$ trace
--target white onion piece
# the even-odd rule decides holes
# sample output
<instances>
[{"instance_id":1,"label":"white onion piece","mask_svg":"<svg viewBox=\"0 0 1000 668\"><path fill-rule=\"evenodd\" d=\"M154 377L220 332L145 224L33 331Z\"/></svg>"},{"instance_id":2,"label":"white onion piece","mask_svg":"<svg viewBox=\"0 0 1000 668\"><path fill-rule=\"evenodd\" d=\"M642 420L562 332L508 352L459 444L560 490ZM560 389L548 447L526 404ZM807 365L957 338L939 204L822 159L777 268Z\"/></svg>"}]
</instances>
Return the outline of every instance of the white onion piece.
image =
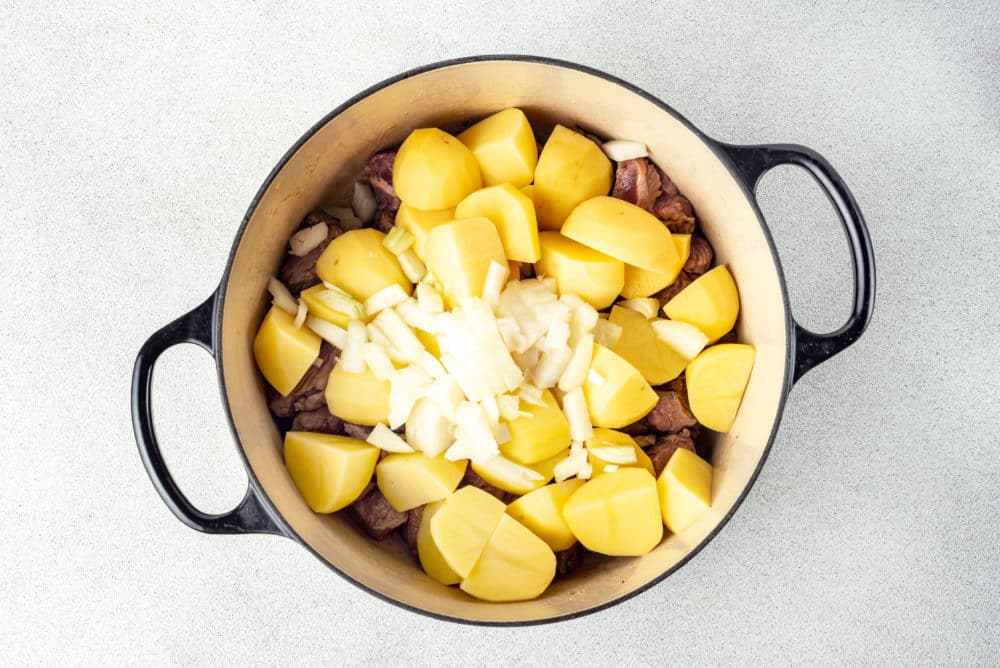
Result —
<instances>
[{"instance_id":1,"label":"white onion piece","mask_svg":"<svg viewBox=\"0 0 1000 668\"><path fill-rule=\"evenodd\" d=\"M354 215L364 223L370 222L374 216L377 206L373 191L370 185L361 181L355 181L352 200L352 208Z\"/></svg>"},{"instance_id":2,"label":"white onion piece","mask_svg":"<svg viewBox=\"0 0 1000 668\"><path fill-rule=\"evenodd\" d=\"M429 457L436 457L445 451L453 442L451 421L446 417L430 397L421 397L414 405L406 422L406 437L411 446L421 451Z\"/></svg>"},{"instance_id":3,"label":"white onion piece","mask_svg":"<svg viewBox=\"0 0 1000 668\"><path fill-rule=\"evenodd\" d=\"M612 473L618 470L619 470L619 466L615 464L606 464L602 470L606 473Z\"/></svg>"},{"instance_id":4,"label":"white onion piece","mask_svg":"<svg viewBox=\"0 0 1000 668\"><path fill-rule=\"evenodd\" d=\"M593 445L586 449L595 457L607 462L615 464L633 464L638 460L634 448L630 446L615 445L601 446Z\"/></svg>"},{"instance_id":5,"label":"white onion piece","mask_svg":"<svg viewBox=\"0 0 1000 668\"><path fill-rule=\"evenodd\" d=\"M298 307L297 300L283 283L276 278L272 277L268 280L267 288L272 297L272 303L279 308L292 315L297 315L298 311Z\"/></svg>"},{"instance_id":6,"label":"white onion piece","mask_svg":"<svg viewBox=\"0 0 1000 668\"><path fill-rule=\"evenodd\" d=\"M479 402L486 414L494 430L499 423L500 418L499 407L495 395L488 395Z\"/></svg>"},{"instance_id":7,"label":"white onion piece","mask_svg":"<svg viewBox=\"0 0 1000 668\"><path fill-rule=\"evenodd\" d=\"M506 264L501 264L492 259L487 271L482 291L482 298L494 309L498 306L501 292L505 285L509 274L509 266Z\"/></svg>"},{"instance_id":8,"label":"white onion piece","mask_svg":"<svg viewBox=\"0 0 1000 668\"><path fill-rule=\"evenodd\" d=\"M587 382L597 386L603 385L605 381L605 378L599 374L595 369L589 369L587 377Z\"/></svg>"},{"instance_id":9,"label":"white onion piece","mask_svg":"<svg viewBox=\"0 0 1000 668\"><path fill-rule=\"evenodd\" d=\"M395 310L390 309L381 311L370 325L380 330L403 359L410 361L417 359L425 350L422 344L411 329L400 317Z\"/></svg>"},{"instance_id":10,"label":"white onion piece","mask_svg":"<svg viewBox=\"0 0 1000 668\"><path fill-rule=\"evenodd\" d=\"M508 442L512 439L512 435L507 424L501 421L495 428L494 431L495 438L498 444L502 445Z\"/></svg>"},{"instance_id":11,"label":"white onion piece","mask_svg":"<svg viewBox=\"0 0 1000 668\"><path fill-rule=\"evenodd\" d=\"M487 461L500 453L498 448L492 426L483 408L478 404L466 401L458 407L455 422L455 432L456 442L446 453L446 458L467 458L477 463Z\"/></svg>"},{"instance_id":12,"label":"white onion piece","mask_svg":"<svg viewBox=\"0 0 1000 668\"><path fill-rule=\"evenodd\" d=\"M636 298L621 301L616 305L633 310L641 314L649 320L655 318L659 308L659 302L656 298L649 297L645 298Z\"/></svg>"},{"instance_id":13,"label":"white onion piece","mask_svg":"<svg viewBox=\"0 0 1000 668\"><path fill-rule=\"evenodd\" d=\"M397 259L404 274L410 282L416 283L423 279L427 273L426 266L415 253L411 247L397 255Z\"/></svg>"},{"instance_id":14,"label":"white onion piece","mask_svg":"<svg viewBox=\"0 0 1000 668\"><path fill-rule=\"evenodd\" d=\"M435 380L428 389L426 396L436 405L445 417L454 423L459 405L466 399L456 380L450 376L444 376Z\"/></svg>"},{"instance_id":15,"label":"white onion piece","mask_svg":"<svg viewBox=\"0 0 1000 668\"><path fill-rule=\"evenodd\" d=\"M378 423L370 433L366 440L369 444L374 445L385 451L393 453L411 453L415 450L398 435L390 429L383 423Z\"/></svg>"},{"instance_id":16,"label":"white onion piece","mask_svg":"<svg viewBox=\"0 0 1000 668\"><path fill-rule=\"evenodd\" d=\"M364 323L358 320L353 320L348 323L347 332L347 342L341 357L341 366L344 371L350 373L364 373L366 369L364 354L364 346L367 341L367 333Z\"/></svg>"},{"instance_id":17,"label":"white onion piece","mask_svg":"<svg viewBox=\"0 0 1000 668\"><path fill-rule=\"evenodd\" d=\"M396 371L390 379L389 408L389 426L394 429L404 424L416 402L425 395L433 380L426 372L416 366L409 366Z\"/></svg>"},{"instance_id":18,"label":"white onion piece","mask_svg":"<svg viewBox=\"0 0 1000 668\"><path fill-rule=\"evenodd\" d=\"M582 303L573 309L570 321L570 334L569 341L570 345L574 345L580 341L583 336L593 333L599 319L600 319L597 310L587 303Z\"/></svg>"},{"instance_id":19,"label":"white onion piece","mask_svg":"<svg viewBox=\"0 0 1000 668\"><path fill-rule=\"evenodd\" d=\"M307 304L301 300L298 303L298 307L294 322L295 329L300 329L305 322L308 315L308 309Z\"/></svg>"},{"instance_id":20,"label":"white onion piece","mask_svg":"<svg viewBox=\"0 0 1000 668\"><path fill-rule=\"evenodd\" d=\"M395 310L406 324L413 328L433 334L440 332L440 326L436 315L428 312L420 307L417 301L412 299L408 299L396 305Z\"/></svg>"},{"instance_id":21,"label":"white onion piece","mask_svg":"<svg viewBox=\"0 0 1000 668\"><path fill-rule=\"evenodd\" d=\"M328 214L341 221L345 218L356 218L356 215L351 207L324 207L324 211Z\"/></svg>"},{"instance_id":22,"label":"white onion piece","mask_svg":"<svg viewBox=\"0 0 1000 668\"><path fill-rule=\"evenodd\" d=\"M461 299L460 306L440 318L442 327L438 339L441 355L441 360L448 372L456 378L468 398L473 401L480 401L487 395L503 394L519 387L524 377L520 368L515 364L500 335L493 312L487 303L479 298L470 297Z\"/></svg>"},{"instance_id":23,"label":"white onion piece","mask_svg":"<svg viewBox=\"0 0 1000 668\"><path fill-rule=\"evenodd\" d=\"M487 460L477 463L477 466L483 470L491 477L496 478L513 486L524 487L529 487L545 479L542 475L530 468L516 463L499 454Z\"/></svg>"},{"instance_id":24,"label":"white onion piece","mask_svg":"<svg viewBox=\"0 0 1000 668\"><path fill-rule=\"evenodd\" d=\"M443 299L440 292L427 282L419 282L416 287L416 295L418 304L421 309L429 313L436 314L444 311ZM430 276L429 272L425 277Z\"/></svg>"},{"instance_id":25,"label":"white onion piece","mask_svg":"<svg viewBox=\"0 0 1000 668\"><path fill-rule=\"evenodd\" d=\"M586 451L582 449L574 452L556 464L554 468L554 477L557 483L573 477L583 479L590 479L592 472L592 468L588 461Z\"/></svg>"},{"instance_id":26,"label":"white onion piece","mask_svg":"<svg viewBox=\"0 0 1000 668\"><path fill-rule=\"evenodd\" d=\"M593 430L583 389L579 387L565 394L562 399L562 408L569 424L571 439L575 441L585 441L593 436Z\"/></svg>"},{"instance_id":27,"label":"white onion piece","mask_svg":"<svg viewBox=\"0 0 1000 668\"><path fill-rule=\"evenodd\" d=\"M303 256L309 253L323 243L328 235L329 230L326 223L321 222L299 231L292 236L289 240L289 254L296 256Z\"/></svg>"},{"instance_id":28,"label":"white onion piece","mask_svg":"<svg viewBox=\"0 0 1000 668\"><path fill-rule=\"evenodd\" d=\"M518 391L518 397L526 403L541 407L546 406L542 399L543 389L530 383L526 383L521 386Z\"/></svg>"},{"instance_id":29,"label":"white onion piece","mask_svg":"<svg viewBox=\"0 0 1000 668\"><path fill-rule=\"evenodd\" d=\"M393 283L386 287L371 295L364 303L365 310L368 315L374 315L388 308L395 306L408 299L406 292L397 284Z\"/></svg>"},{"instance_id":30,"label":"white onion piece","mask_svg":"<svg viewBox=\"0 0 1000 668\"><path fill-rule=\"evenodd\" d=\"M608 348L613 348L621 338L623 332L621 326L604 319L599 319L594 328L594 334L595 342Z\"/></svg>"},{"instance_id":31,"label":"white onion piece","mask_svg":"<svg viewBox=\"0 0 1000 668\"><path fill-rule=\"evenodd\" d=\"M534 368L531 375L532 383L541 388L548 388L555 387L567 366L573 354L572 348L562 347L543 351L537 364Z\"/></svg>"},{"instance_id":32,"label":"white onion piece","mask_svg":"<svg viewBox=\"0 0 1000 668\"><path fill-rule=\"evenodd\" d=\"M380 344L376 342L369 342L364 344L362 352L365 363L372 373L378 380L383 381L389 380L395 372L395 368L384 347Z\"/></svg>"},{"instance_id":33,"label":"white onion piece","mask_svg":"<svg viewBox=\"0 0 1000 668\"><path fill-rule=\"evenodd\" d=\"M511 317L502 317L497 319L497 325L504 343L508 350L514 353L523 353L529 346L526 338L521 331L519 326L517 320Z\"/></svg>"},{"instance_id":34,"label":"white onion piece","mask_svg":"<svg viewBox=\"0 0 1000 668\"><path fill-rule=\"evenodd\" d=\"M577 343L570 359L558 381L558 388L564 392L569 392L577 388L582 387L586 380L593 356L594 336L586 333Z\"/></svg>"},{"instance_id":35,"label":"white onion piece","mask_svg":"<svg viewBox=\"0 0 1000 668\"><path fill-rule=\"evenodd\" d=\"M709 342L709 338L695 326L681 321L661 319L654 319L651 324L658 339L668 345L688 361L695 358Z\"/></svg>"},{"instance_id":36,"label":"white onion piece","mask_svg":"<svg viewBox=\"0 0 1000 668\"><path fill-rule=\"evenodd\" d=\"M305 323L306 327L337 348L343 350L347 343L347 334L346 330L332 323L314 316L307 316Z\"/></svg>"},{"instance_id":37,"label":"white onion piece","mask_svg":"<svg viewBox=\"0 0 1000 668\"><path fill-rule=\"evenodd\" d=\"M518 396L510 394L504 394L496 397L500 417L504 420L513 420L519 418L520 400Z\"/></svg>"},{"instance_id":38,"label":"white onion piece","mask_svg":"<svg viewBox=\"0 0 1000 668\"><path fill-rule=\"evenodd\" d=\"M619 162L648 156L647 148L645 144L639 142L616 139L604 143L601 148L610 159L616 162Z\"/></svg>"},{"instance_id":39,"label":"white onion piece","mask_svg":"<svg viewBox=\"0 0 1000 668\"><path fill-rule=\"evenodd\" d=\"M412 364L416 365L426 372L429 376L435 379L446 376L447 372L441 362L429 352L425 350Z\"/></svg>"}]
</instances>

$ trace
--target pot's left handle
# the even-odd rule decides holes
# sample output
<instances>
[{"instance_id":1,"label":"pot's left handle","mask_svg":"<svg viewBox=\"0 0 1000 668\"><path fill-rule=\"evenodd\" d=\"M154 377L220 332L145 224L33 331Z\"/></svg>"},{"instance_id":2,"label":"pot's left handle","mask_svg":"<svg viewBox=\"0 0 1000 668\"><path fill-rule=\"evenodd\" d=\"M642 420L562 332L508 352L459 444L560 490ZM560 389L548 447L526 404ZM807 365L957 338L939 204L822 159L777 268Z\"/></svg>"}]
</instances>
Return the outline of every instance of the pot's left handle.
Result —
<instances>
[{"instance_id":1,"label":"pot's left handle","mask_svg":"<svg viewBox=\"0 0 1000 668\"><path fill-rule=\"evenodd\" d=\"M217 514L209 514L198 509L187 499L174 480L164 461L153 426L151 399L152 372L158 357L167 349L179 343L194 343L214 355L211 335L215 298L215 294L195 309L165 326L151 336L141 348L135 361L131 392L132 421L140 456L153 485L174 515L189 527L206 533L225 534L263 533L285 535L261 504L253 488L249 485L243 500L231 511Z\"/></svg>"}]
</instances>

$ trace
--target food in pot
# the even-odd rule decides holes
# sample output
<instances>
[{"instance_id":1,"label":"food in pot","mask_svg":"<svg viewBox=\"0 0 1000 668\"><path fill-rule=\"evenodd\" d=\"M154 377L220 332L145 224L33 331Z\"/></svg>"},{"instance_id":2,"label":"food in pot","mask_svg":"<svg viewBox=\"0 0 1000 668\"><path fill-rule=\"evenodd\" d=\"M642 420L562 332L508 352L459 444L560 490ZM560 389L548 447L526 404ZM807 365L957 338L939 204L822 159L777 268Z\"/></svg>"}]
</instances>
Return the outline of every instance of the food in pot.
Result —
<instances>
[{"instance_id":1,"label":"food in pot","mask_svg":"<svg viewBox=\"0 0 1000 668\"><path fill-rule=\"evenodd\" d=\"M680 533L697 523L711 505L712 468L696 447L701 427L726 432L735 420L755 359L754 347L734 340L740 298L732 276L697 230L693 207L636 141L617 139L602 145L595 137L557 124L538 153L533 126L520 109L506 109L474 124L456 137L434 127L414 130L398 149L374 155L352 192L352 207L331 206L308 215L289 242L289 256L268 289L273 302L253 341L254 355L271 392L269 406L285 432L285 462L309 508L322 514L342 510L375 541L397 533L431 579L484 600L500 602L536 598L556 579L600 555L638 557L659 545L665 529Z\"/></svg>"}]
</instances>

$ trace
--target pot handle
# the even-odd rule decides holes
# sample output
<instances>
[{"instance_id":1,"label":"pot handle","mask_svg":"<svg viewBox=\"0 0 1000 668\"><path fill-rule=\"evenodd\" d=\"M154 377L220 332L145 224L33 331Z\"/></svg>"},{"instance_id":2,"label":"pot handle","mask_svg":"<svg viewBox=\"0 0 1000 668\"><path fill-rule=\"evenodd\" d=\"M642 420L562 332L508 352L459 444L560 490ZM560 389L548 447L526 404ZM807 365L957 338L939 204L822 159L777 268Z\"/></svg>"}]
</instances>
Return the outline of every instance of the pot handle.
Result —
<instances>
[{"instance_id":1,"label":"pot handle","mask_svg":"<svg viewBox=\"0 0 1000 668\"><path fill-rule=\"evenodd\" d=\"M241 502L231 511L218 514L208 514L196 508L185 496L172 477L162 456L153 426L151 400L152 371L158 358L166 349L181 343L194 343L214 355L211 332L216 294L195 309L165 326L151 336L140 349L135 362L132 381L131 396L132 421L140 457L155 488L174 515L189 527L206 533L226 534L262 533L285 535L261 504L253 488L249 485Z\"/></svg>"},{"instance_id":2,"label":"pot handle","mask_svg":"<svg viewBox=\"0 0 1000 668\"><path fill-rule=\"evenodd\" d=\"M848 239L854 275L853 307L847 322L837 330L826 334L811 332L795 322L795 356L794 383L808 371L856 342L870 322L874 308L875 288L875 270L871 240L861 212L855 199L841 177L825 158L813 150L800 145L784 144L743 146L720 144L721 148L727 153L750 188L755 192L760 178L773 167L788 164L802 166L817 182L825 192L838 214Z\"/></svg>"}]
</instances>

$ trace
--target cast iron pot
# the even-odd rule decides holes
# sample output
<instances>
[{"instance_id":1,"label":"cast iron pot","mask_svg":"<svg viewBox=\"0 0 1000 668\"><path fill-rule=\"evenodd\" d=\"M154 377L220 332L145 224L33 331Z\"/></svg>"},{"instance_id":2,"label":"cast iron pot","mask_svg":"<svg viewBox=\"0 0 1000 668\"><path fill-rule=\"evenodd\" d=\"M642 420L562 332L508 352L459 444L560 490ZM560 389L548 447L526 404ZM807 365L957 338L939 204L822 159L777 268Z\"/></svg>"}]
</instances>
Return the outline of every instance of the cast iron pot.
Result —
<instances>
[{"instance_id":1,"label":"cast iron pot","mask_svg":"<svg viewBox=\"0 0 1000 668\"><path fill-rule=\"evenodd\" d=\"M851 345L866 329L874 304L874 268L870 240L856 202L835 170L813 150L793 145L730 146L707 137L664 103L629 84L601 72L567 62L523 56L487 56L448 61L412 70L376 85L337 108L306 133L279 162L258 191L238 231L219 287L202 305L156 332L142 347L135 364L132 388L133 422L141 458L157 490L173 513L188 526L207 533L272 533L298 541L332 569L364 589L400 606L437 617L471 623L524 624L551 621L595 611L643 591L683 565L721 529L750 489L769 451L786 397L794 382L811 368ZM330 200L348 201L353 181L373 151L400 143L411 129L479 118L512 105L523 109L536 121L578 124L602 136L646 141L652 158L692 201L703 230L715 249L718 262L728 264L739 287L742 309L738 327L739 340L755 345L758 357L737 419L729 434L715 434L710 447L715 474L711 510L686 531L668 536L652 552L640 558L609 558L553 584L538 600L501 604L481 602L430 580L395 541L373 542L337 516L316 515L306 505L283 466L281 438L267 408L263 381L252 358L251 340L266 308L266 283L282 262L288 238L307 212ZM178 343L197 343L215 357L224 405L250 480L245 497L233 511L214 515L196 509L178 488L164 462L153 429L150 392L152 370L160 353ZM752 191L763 173L782 163L803 166L825 190L840 217L849 241L855 283L852 314L844 327L830 334L811 333L798 325L791 314L780 262Z\"/></svg>"}]
</instances>

